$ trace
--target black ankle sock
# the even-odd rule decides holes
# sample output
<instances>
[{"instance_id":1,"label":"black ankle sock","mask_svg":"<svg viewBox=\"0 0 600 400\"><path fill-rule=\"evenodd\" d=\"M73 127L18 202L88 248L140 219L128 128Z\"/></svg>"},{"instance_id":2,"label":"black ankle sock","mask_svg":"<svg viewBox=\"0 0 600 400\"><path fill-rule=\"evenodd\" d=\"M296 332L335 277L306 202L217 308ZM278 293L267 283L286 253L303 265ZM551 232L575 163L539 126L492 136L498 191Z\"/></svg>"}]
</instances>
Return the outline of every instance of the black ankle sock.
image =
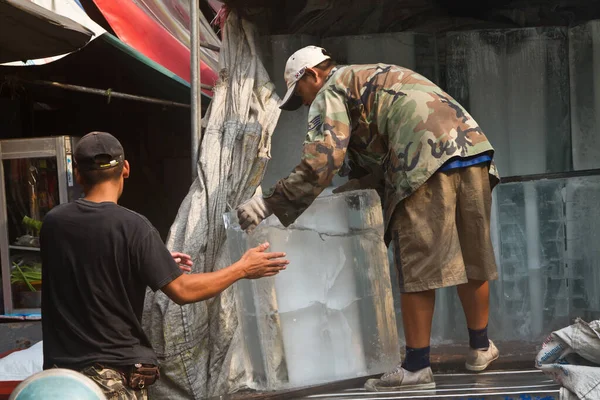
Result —
<instances>
[{"instance_id":1,"label":"black ankle sock","mask_svg":"<svg viewBox=\"0 0 600 400\"><path fill-rule=\"evenodd\" d=\"M407 346L405 359L401 367L411 372L414 372L430 366L430 347L420 348L412 348Z\"/></svg>"},{"instance_id":2,"label":"black ankle sock","mask_svg":"<svg viewBox=\"0 0 600 400\"><path fill-rule=\"evenodd\" d=\"M489 347L489 341L487 331L487 325L485 328L478 330L467 329L469 330L470 347L474 349L485 349Z\"/></svg>"}]
</instances>

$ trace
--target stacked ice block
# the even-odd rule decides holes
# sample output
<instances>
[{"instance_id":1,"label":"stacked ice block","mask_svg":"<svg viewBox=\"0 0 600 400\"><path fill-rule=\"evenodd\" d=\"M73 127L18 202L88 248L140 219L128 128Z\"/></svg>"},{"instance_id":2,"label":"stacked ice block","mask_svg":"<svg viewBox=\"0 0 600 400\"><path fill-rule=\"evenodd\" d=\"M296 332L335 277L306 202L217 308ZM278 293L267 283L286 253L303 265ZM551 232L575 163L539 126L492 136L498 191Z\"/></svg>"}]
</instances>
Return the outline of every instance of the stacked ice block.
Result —
<instances>
[{"instance_id":1,"label":"stacked ice block","mask_svg":"<svg viewBox=\"0 0 600 400\"><path fill-rule=\"evenodd\" d=\"M594 20L569 29L569 62L570 78L571 125L573 165L575 170L582 170L600 168L600 137L598 133L600 128L600 75L598 71L600 67L600 20Z\"/></svg>"},{"instance_id":2,"label":"stacked ice block","mask_svg":"<svg viewBox=\"0 0 600 400\"><path fill-rule=\"evenodd\" d=\"M495 159L501 175L508 176L567 171L572 169L571 153L565 150L571 147L569 93L569 53L567 29L562 27L510 29L452 32L447 35L447 62L446 67L447 91L469 111L478 122L496 150Z\"/></svg>"},{"instance_id":3,"label":"stacked ice block","mask_svg":"<svg viewBox=\"0 0 600 400\"><path fill-rule=\"evenodd\" d=\"M250 236L242 232L233 213L226 215L228 240L233 259L241 257L246 250L268 240L271 245L270 251L285 251L290 262L289 268L273 278L240 281L236 286L239 319L244 335L247 369L253 376L258 388L271 389L301 386L384 372L399 362L400 356L386 248L383 241L383 222L379 196L375 191L357 191L338 195L325 194L319 197L293 225L285 229L274 216L266 220Z\"/></svg>"},{"instance_id":4,"label":"stacked ice block","mask_svg":"<svg viewBox=\"0 0 600 400\"><path fill-rule=\"evenodd\" d=\"M588 321L600 318L600 257L600 210L600 176L588 176L568 179L564 180L566 187L565 206L566 222L566 274L570 294L569 305L569 318L580 317Z\"/></svg>"},{"instance_id":5,"label":"stacked ice block","mask_svg":"<svg viewBox=\"0 0 600 400\"><path fill-rule=\"evenodd\" d=\"M436 83L440 82L435 40L435 35L412 32L394 32L377 34L344 36L323 38L322 44L340 64L367 64L384 63L402 66L415 71Z\"/></svg>"}]
</instances>

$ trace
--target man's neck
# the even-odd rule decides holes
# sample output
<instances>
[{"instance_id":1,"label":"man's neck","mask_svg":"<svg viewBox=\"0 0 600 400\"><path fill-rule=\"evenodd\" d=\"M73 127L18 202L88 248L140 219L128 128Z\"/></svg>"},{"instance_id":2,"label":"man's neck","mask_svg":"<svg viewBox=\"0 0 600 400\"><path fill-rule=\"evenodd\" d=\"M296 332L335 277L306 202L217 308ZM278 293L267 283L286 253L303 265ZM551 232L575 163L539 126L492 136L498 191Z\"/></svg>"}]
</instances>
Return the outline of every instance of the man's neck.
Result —
<instances>
[{"instance_id":1,"label":"man's neck","mask_svg":"<svg viewBox=\"0 0 600 400\"><path fill-rule=\"evenodd\" d=\"M324 77L325 81L327 81L335 71L337 68L337 66L333 65L335 66L332 66L326 70L324 72Z\"/></svg>"},{"instance_id":2,"label":"man's neck","mask_svg":"<svg viewBox=\"0 0 600 400\"><path fill-rule=\"evenodd\" d=\"M88 201L96 203L109 202L117 203L119 198L119 189L114 183L110 182L104 182L95 186L85 189L85 195L84 199Z\"/></svg>"}]
</instances>

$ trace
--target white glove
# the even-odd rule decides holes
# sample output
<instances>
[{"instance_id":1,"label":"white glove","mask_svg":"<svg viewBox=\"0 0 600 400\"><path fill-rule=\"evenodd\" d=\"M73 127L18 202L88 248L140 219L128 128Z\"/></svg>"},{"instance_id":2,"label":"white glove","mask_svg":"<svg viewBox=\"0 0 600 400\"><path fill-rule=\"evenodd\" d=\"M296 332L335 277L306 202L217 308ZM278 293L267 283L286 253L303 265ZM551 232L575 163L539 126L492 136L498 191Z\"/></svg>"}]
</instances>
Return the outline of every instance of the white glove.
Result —
<instances>
[{"instance_id":1,"label":"white glove","mask_svg":"<svg viewBox=\"0 0 600 400\"><path fill-rule=\"evenodd\" d=\"M257 194L247 201L239 206L238 205L237 212L238 218L241 228L248 233L251 233L263 220L267 218L273 213L264 200L262 194Z\"/></svg>"}]
</instances>

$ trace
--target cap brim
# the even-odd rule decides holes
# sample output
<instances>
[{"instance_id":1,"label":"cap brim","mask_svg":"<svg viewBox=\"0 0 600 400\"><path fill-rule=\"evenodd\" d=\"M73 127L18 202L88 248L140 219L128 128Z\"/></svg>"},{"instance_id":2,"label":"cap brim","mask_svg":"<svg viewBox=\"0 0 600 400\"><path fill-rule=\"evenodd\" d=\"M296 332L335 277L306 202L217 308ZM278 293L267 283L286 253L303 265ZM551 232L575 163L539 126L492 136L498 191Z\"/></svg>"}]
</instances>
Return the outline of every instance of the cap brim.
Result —
<instances>
[{"instance_id":1,"label":"cap brim","mask_svg":"<svg viewBox=\"0 0 600 400\"><path fill-rule=\"evenodd\" d=\"M279 108L286 111L292 111L296 110L302 106L302 97L295 95L295 90L297 82L289 88L283 100L282 100Z\"/></svg>"}]
</instances>

